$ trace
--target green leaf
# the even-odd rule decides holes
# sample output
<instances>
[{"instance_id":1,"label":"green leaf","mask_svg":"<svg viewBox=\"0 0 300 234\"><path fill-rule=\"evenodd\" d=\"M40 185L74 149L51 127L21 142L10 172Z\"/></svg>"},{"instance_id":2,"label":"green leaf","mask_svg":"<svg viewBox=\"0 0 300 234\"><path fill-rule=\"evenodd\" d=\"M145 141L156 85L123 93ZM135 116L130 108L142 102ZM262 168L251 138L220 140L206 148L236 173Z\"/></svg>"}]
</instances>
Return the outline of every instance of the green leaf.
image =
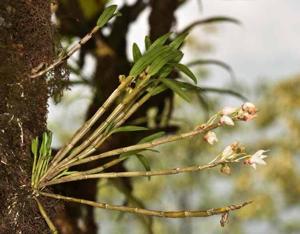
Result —
<instances>
[{"instance_id":1,"label":"green leaf","mask_svg":"<svg viewBox=\"0 0 300 234\"><path fill-rule=\"evenodd\" d=\"M235 74L233 70L229 65L224 62L219 60L209 59L199 59L188 63L187 66L204 65L215 65L219 66L227 71L229 71L228 72L233 80L235 80Z\"/></svg>"},{"instance_id":2,"label":"green leaf","mask_svg":"<svg viewBox=\"0 0 300 234\"><path fill-rule=\"evenodd\" d=\"M41 157L43 157L47 155L47 148L48 142L47 144L48 138L48 134L45 132L44 132L42 137L42 141L39 154L40 154Z\"/></svg>"},{"instance_id":3,"label":"green leaf","mask_svg":"<svg viewBox=\"0 0 300 234\"><path fill-rule=\"evenodd\" d=\"M140 154L136 154L136 156L140 163L142 164L146 171L151 171L151 169L149 161L144 155ZM150 181L150 176L148 178Z\"/></svg>"},{"instance_id":4,"label":"green leaf","mask_svg":"<svg viewBox=\"0 0 300 234\"><path fill-rule=\"evenodd\" d=\"M228 89L217 88L211 87L199 87L189 83L179 81L175 81L175 80L173 81L182 87L188 90L190 90L196 92L213 92L222 94L226 94L234 96L244 101L248 101L248 99L246 97L239 93L235 91Z\"/></svg>"},{"instance_id":5,"label":"green leaf","mask_svg":"<svg viewBox=\"0 0 300 234\"><path fill-rule=\"evenodd\" d=\"M197 79L193 73L186 65L182 64L176 64L175 66L177 69L185 74L193 80L196 85L197 83Z\"/></svg>"},{"instance_id":6,"label":"green leaf","mask_svg":"<svg viewBox=\"0 0 300 234\"><path fill-rule=\"evenodd\" d=\"M119 14L117 11L115 14L115 12L117 9L117 5L112 5L104 9L103 13L100 16L97 21L97 26L101 28L102 27L114 16Z\"/></svg>"},{"instance_id":7,"label":"green leaf","mask_svg":"<svg viewBox=\"0 0 300 234\"><path fill-rule=\"evenodd\" d=\"M152 96L158 95L160 93L166 90L168 88L163 84L161 85L160 85L156 87L152 90L151 91Z\"/></svg>"},{"instance_id":8,"label":"green leaf","mask_svg":"<svg viewBox=\"0 0 300 234\"><path fill-rule=\"evenodd\" d=\"M170 48L166 46L160 46L158 47L157 47L147 51L139 60L135 63L130 71L129 75L132 76L137 76L149 66L149 65L163 54L170 50Z\"/></svg>"},{"instance_id":9,"label":"green leaf","mask_svg":"<svg viewBox=\"0 0 300 234\"><path fill-rule=\"evenodd\" d=\"M149 71L148 69L148 74L152 76L159 72L166 64L174 59L179 55L182 53L179 51L173 50L169 50L162 54L156 59L153 62L150 66Z\"/></svg>"},{"instance_id":10,"label":"green leaf","mask_svg":"<svg viewBox=\"0 0 300 234\"><path fill-rule=\"evenodd\" d=\"M38 146L39 142L38 137L37 137L33 139L32 142L31 146L31 150L34 156L36 156L38 152L38 148L39 144Z\"/></svg>"},{"instance_id":11,"label":"green leaf","mask_svg":"<svg viewBox=\"0 0 300 234\"><path fill-rule=\"evenodd\" d=\"M151 170L150 165L148 160L144 155L140 154L136 154L137 157L144 167L146 171L150 171Z\"/></svg>"},{"instance_id":12,"label":"green leaf","mask_svg":"<svg viewBox=\"0 0 300 234\"><path fill-rule=\"evenodd\" d=\"M178 84L173 80L167 79L162 79L161 81L168 87L181 97L185 100L189 102L191 101L189 96L188 96L184 90L182 90L183 87Z\"/></svg>"},{"instance_id":13,"label":"green leaf","mask_svg":"<svg viewBox=\"0 0 300 234\"><path fill-rule=\"evenodd\" d=\"M140 154L136 154L136 156L139 161L143 166L146 171L151 171L151 169L149 161L144 155ZM148 176L148 180L152 179L150 178L152 177Z\"/></svg>"},{"instance_id":14,"label":"green leaf","mask_svg":"<svg viewBox=\"0 0 300 234\"><path fill-rule=\"evenodd\" d=\"M173 40L170 44L170 46L176 49L177 49L181 46L188 34L189 33L183 33L181 34Z\"/></svg>"},{"instance_id":15,"label":"green leaf","mask_svg":"<svg viewBox=\"0 0 300 234\"><path fill-rule=\"evenodd\" d=\"M51 150L52 138L53 135L51 131L47 131L49 132L46 132L47 136L47 140L48 138L46 146L47 152L48 155Z\"/></svg>"},{"instance_id":16,"label":"green leaf","mask_svg":"<svg viewBox=\"0 0 300 234\"><path fill-rule=\"evenodd\" d=\"M135 62L140 58L142 57L142 54L137 44L135 43L134 43L132 48L133 58L134 62Z\"/></svg>"},{"instance_id":17,"label":"green leaf","mask_svg":"<svg viewBox=\"0 0 300 234\"><path fill-rule=\"evenodd\" d=\"M165 132L164 131L160 131L160 132L155 133L141 139L138 143L140 144L150 142L154 140L163 136L164 134L165 136Z\"/></svg>"},{"instance_id":18,"label":"green leaf","mask_svg":"<svg viewBox=\"0 0 300 234\"><path fill-rule=\"evenodd\" d=\"M136 154L145 150L147 149L138 149L140 150L135 150L129 151L125 153L120 154L119 158L128 158L128 157Z\"/></svg>"},{"instance_id":19,"label":"green leaf","mask_svg":"<svg viewBox=\"0 0 300 234\"><path fill-rule=\"evenodd\" d=\"M117 128L112 131L112 133L123 132L141 131L144 131L149 129L144 127L139 126L135 126L127 125L129 126L125 126Z\"/></svg>"},{"instance_id":20,"label":"green leaf","mask_svg":"<svg viewBox=\"0 0 300 234\"><path fill-rule=\"evenodd\" d=\"M167 33L157 39L153 42L149 48L149 50L155 48L155 47L164 45L168 38L170 37L171 33L169 33L171 32Z\"/></svg>"},{"instance_id":21,"label":"green leaf","mask_svg":"<svg viewBox=\"0 0 300 234\"><path fill-rule=\"evenodd\" d=\"M146 36L144 41L145 43L145 49L148 50L151 45L151 41L149 36Z\"/></svg>"}]
</instances>

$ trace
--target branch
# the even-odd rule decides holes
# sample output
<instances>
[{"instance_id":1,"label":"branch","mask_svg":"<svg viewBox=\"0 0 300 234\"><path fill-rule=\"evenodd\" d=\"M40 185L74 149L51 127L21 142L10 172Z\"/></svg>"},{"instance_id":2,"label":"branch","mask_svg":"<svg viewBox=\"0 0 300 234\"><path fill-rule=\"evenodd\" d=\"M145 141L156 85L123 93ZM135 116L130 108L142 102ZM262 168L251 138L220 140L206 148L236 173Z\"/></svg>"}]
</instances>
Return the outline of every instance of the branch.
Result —
<instances>
[{"instance_id":1,"label":"branch","mask_svg":"<svg viewBox=\"0 0 300 234\"><path fill-rule=\"evenodd\" d=\"M93 174L88 174L85 172L79 173L75 175L66 176L60 179L54 180L46 183L42 186L46 186L74 181L93 179L100 178L109 178L130 177L142 177L171 175L185 173L196 172L201 171L207 169L213 168L226 162L228 161L224 160L219 160L221 161L217 161L204 165L199 165L187 167L161 170L153 171L140 171L118 172L103 173Z\"/></svg>"},{"instance_id":2,"label":"branch","mask_svg":"<svg viewBox=\"0 0 300 234\"><path fill-rule=\"evenodd\" d=\"M91 31L73 46L66 52L64 53L52 63L52 64L41 70L37 67L33 69L34 73L29 77L34 78L35 78L43 75L56 67L64 62L77 51L88 41L93 37L93 36L100 28L99 26L95 26Z\"/></svg>"},{"instance_id":3,"label":"branch","mask_svg":"<svg viewBox=\"0 0 300 234\"><path fill-rule=\"evenodd\" d=\"M61 170L69 168L69 167L81 164L87 163L103 158L110 157L124 153L126 153L132 151L141 150L155 147L156 146L167 143L180 140L198 135L206 132L215 128L219 127L221 125L218 123L207 126L208 127L197 129L196 129L192 131L181 134L164 137L157 139L147 143L138 144L130 146L120 148L105 152L98 155L90 156L88 158L80 159L76 157L71 161L70 161L66 164L64 166Z\"/></svg>"},{"instance_id":4,"label":"branch","mask_svg":"<svg viewBox=\"0 0 300 234\"><path fill-rule=\"evenodd\" d=\"M219 208L213 208L206 210L199 210L193 211L187 210L169 211L151 210L139 208L129 207L126 206L112 205L105 203L96 202L88 200L81 199L54 194L43 192L39 192L40 195L60 200L82 204L99 208L118 211L131 213L144 215L151 216L166 218L175 218L198 217L207 217L227 213L231 211L240 209L245 206L250 204L254 201L247 201L243 203L235 205L231 205Z\"/></svg>"}]
</instances>

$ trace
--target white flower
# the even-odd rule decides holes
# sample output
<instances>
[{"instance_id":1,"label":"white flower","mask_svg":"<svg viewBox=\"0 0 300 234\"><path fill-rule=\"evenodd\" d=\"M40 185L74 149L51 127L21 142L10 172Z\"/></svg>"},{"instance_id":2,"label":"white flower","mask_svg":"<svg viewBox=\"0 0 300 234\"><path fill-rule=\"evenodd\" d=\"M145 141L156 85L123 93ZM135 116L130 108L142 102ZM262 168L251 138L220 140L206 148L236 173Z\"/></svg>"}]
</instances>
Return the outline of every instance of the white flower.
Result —
<instances>
[{"instance_id":1,"label":"white flower","mask_svg":"<svg viewBox=\"0 0 300 234\"><path fill-rule=\"evenodd\" d=\"M226 147L223 151L221 155L221 159L225 159L234 154L234 152L231 145L230 145Z\"/></svg>"},{"instance_id":2,"label":"white flower","mask_svg":"<svg viewBox=\"0 0 300 234\"><path fill-rule=\"evenodd\" d=\"M254 115L257 111L256 107L253 103L247 102L242 105L242 110L250 114L250 115Z\"/></svg>"},{"instance_id":3,"label":"white flower","mask_svg":"<svg viewBox=\"0 0 300 234\"><path fill-rule=\"evenodd\" d=\"M215 133L211 131L210 131L206 133L204 137L204 140L210 144L211 145L212 145L216 142L218 142L218 141L217 137Z\"/></svg>"},{"instance_id":4,"label":"white flower","mask_svg":"<svg viewBox=\"0 0 300 234\"><path fill-rule=\"evenodd\" d=\"M268 151L264 150L259 150L248 159L244 162L249 165L250 165L255 169L256 169L256 165L266 165L266 162L263 160L268 156L263 154Z\"/></svg>"},{"instance_id":5,"label":"white flower","mask_svg":"<svg viewBox=\"0 0 300 234\"><path fill-rule=\"evenodd\" d=\"M234 126L234 122L233 122L232 118L226 115L223 115L220 119L220 123L223 124L229 125L230 126Z\"/></svg>"},{"instance_id":6,"label":"white flower","mask_svg":"<svg viewBox=\"0 0 300 234\"><path fill-rule=\"evenodd\" d=\"M224 107L221 112L221 115L230 115L236 111L236 108L232 107Z\"/></svg>"}]
</instances>

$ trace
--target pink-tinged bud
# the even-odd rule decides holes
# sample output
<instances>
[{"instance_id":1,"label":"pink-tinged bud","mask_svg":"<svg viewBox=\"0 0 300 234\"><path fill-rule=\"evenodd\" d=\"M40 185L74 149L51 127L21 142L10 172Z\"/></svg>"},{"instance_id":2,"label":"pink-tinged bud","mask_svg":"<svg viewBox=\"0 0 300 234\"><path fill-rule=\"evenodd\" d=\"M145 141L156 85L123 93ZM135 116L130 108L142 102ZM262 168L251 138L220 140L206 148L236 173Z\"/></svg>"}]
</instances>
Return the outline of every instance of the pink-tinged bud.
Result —
<instances>
[{"instance_id":1,"label":"pink-tinged bud","mask_svg":"<svg viewBox=\"0 0 300 234\"><path fill-rule=\"evenodd\" d=\"M210 131L206 133L204 137L204 140L210 144L211 145L212 145L216 142L218 142L218 141L217 137L215 133L211 131Z\"/></svg>"},{"instance_id":2,"label":"pink-tinged bud","mask_svg":"<svg viewBox=\"0 0 300 234\"><path fill-rule=\"evenodd\" d=\"M230 126L234 126L234 122L233 122L232 118L226 115L223 115L220 119L220 121L219 121L222 125L225 124Z\"/></svg>"},{"instance_id":3,"label":"pink-tinged bud","mask_svg":"<svg viewBox=\"0 0 300 234\"><path fill-rule=\"evenodd\" d=\"M224 107L221 112L221 115L230 115L236 111L236 108L230 107Z\"/></svg>"},{"instance_id":4,"label":"pink-tinged bud","mask_svg":"<svg viewBox=\"0 0 300 234\"><path fill-rule=\"evenodd\" d=\"M241 111L240 113L239 111L237 118L240 120L245 121L249 121L253 119L258 115L254 114L250 114L247 112L245 112Z\"/></svg>"},{"instance_id":5,"label":"pink-tinged bud","mask_svg":"<svg viewBox=\"0 0 300 234\"><path fill-rule=\"evenodd\" d=\"M253 103L247 102L242 105L242 110L250 114L250 115L254 115L257 111L256 107Z\"/></svg>"}]
</instances>

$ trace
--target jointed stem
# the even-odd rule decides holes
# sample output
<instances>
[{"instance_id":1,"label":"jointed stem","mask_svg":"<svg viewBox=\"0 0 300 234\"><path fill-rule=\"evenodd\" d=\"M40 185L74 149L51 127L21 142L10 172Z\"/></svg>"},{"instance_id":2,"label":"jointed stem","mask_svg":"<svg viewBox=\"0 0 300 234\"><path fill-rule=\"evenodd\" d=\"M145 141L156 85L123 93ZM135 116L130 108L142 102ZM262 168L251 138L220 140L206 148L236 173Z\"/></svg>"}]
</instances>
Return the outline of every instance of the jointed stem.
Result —
<instances>
[{"instance_id":1,"label":"jointed stem","mask_svg":"<svg viewBox=\"0 0 300 234\"><path fill-rule=\"evenodd\" d=\"M147 143L138 144L130 146L120 148L106 152L102 153L98 155L90 156L87 158L83 159L70 163L66 164L66 167L62 168L65 169L69 167L81 164L87 163L103 158L109 157L128 152L138 150L146 149L170 142L176 141L191 137L208 131L218 127L220 125L218 124L212 124L202 129L198 129L188 132L181 134L170 136L163 137Z\"/></svg>"},{"instance_id":2,"label":"jointed stem","mask_svg":"<svg viewBox=\"0 0 300 234\"><path fill-rule=\"evenodd\" d=\"M40 202L35 196L34 198L36 201L40 212L47 224L49 228L50 229L52 234L58 234L58 232L55 226L49 217L46 211Z\"/></svg>"},{"instance_id":3,"label":"jointed stem","mask_svg":"<svg viewBox=\"0 0 300 234\"><path fill-rule=\"evenodd\" d=\"M209 210L200 210L192 211L188 210L170 211L151 210L124 206L112 205L105 203L96 202L87 200L70 197L54 194L43 192L39 192L39 194L48 197L56 199L61 200L83 204L99 208L118 211L144 215L151 216L167 218L175 218L198 217L205 217L222 214L231 211L239 209L253 202L252 201L248 201L241 204L235 205L230 205L225 207L208 209Z\"/></svg>"},{"instance_id":4,"label":"jointed stem","mask_svg":"<svg viewBox=\"0 0 300 234\"><path fill-rule=\"evenodd\" d=\"M98 26L96 26L86 35L77 43L69 49L69 50L56 60L50 65L44 69L37 72L31 75L31 78L35 78L43 75L49 71L53 69L57 66L61 64L65 61L77 51L89 40L93 37L93 35L101 28Z\"/></svg>"},{"instance_id":5,"label":"jointed stem","mask_svg":"<svg viewBox=\"0 0 300 234\"><path fill-rule=\"evenodd\" d=\"M176 174L192 172L196 172L215 167L226 162L227 161L223 160L221 161L217 161L213 163L204 165L199 165L180 168L167 169L163 170L151 171L140 171L118 172L103 173L93 174L87 174L86 172L78 173L68 176L63 177L59 179L48 182L44 185L46 186L68 182L73 181L92 179L99 178L106 178L129 177L142 177L155 176L172 175ZM122 158L121 158L117 160L119 161L111 161L110 163L114 165L115 164L120 162ZM105 168L101 167L97 169L105 170L110 164Z\"/></svg>"},{"instance_id":6,"label":"jointed stem","mask_svg":"<svg viewBox=\"0 0 300 234\"><path fill-rule=\"evenodd\" d=\"M126 78L110 96L98 110L81 128L77 130L77 131L74 135L69 143L61 149L59 151L55 156L52 161L50 166L49 167L47 172L42 179L43 179L51 173L59 163L75 145L91 128L107 109L108 107L112 105L112 104L120 94L128 85L128 84L135 78L130 76Z\"/></svg>"}]
</instances>

